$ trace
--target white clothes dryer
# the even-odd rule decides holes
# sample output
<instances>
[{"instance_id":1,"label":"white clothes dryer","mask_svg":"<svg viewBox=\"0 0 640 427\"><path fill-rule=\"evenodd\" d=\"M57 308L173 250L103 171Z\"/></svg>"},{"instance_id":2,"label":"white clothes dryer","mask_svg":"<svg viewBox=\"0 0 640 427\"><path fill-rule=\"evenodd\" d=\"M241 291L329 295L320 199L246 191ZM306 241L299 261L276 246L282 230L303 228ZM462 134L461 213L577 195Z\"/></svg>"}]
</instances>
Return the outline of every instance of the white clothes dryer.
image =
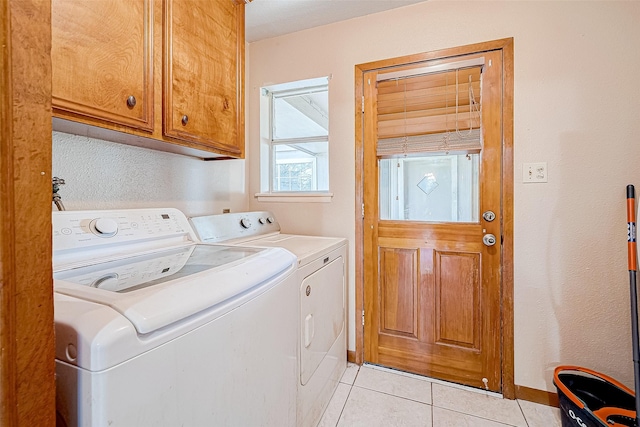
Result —
<instances>
[{"instance_id":1,"label":"white clothes dryer","mask_svg":"<svg viewBox=\"0 0 640 427\"><path fill-rule=\"evenodd\" d=\"M279 223L271 212L262 211L215 215L191 218L192 225L203 242L216 242L245 247L283 248L295 254L298 260L299 323L298 340L298 377L297 424L304 427L317 425L333 394L346 367L346 318L347 240L343 238L281 234Z\"/></svg>"},{"instance_id":2,"label":"white clothes dryer","mask_svg":"<svg viewBox=\"0 0 640 427\"><path fill-rule=\"evenodd\" d=\"M281 248L243 248L236 246L200 244L184 214L174 209L139 209L115 211L70 211L53 213L54 274L56 345L57 411L67 426L153 427L160 426L296 426L296 417L297 295L296 257Z\"/></svg>"}]
</instances>

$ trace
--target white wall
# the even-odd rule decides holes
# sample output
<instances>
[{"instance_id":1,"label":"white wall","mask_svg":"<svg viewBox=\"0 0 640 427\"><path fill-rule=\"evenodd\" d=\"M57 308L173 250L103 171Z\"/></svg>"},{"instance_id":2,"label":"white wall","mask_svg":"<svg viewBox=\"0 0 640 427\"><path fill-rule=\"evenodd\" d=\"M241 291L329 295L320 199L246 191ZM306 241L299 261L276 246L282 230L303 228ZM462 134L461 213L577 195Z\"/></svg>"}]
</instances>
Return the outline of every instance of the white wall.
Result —
<instances>
[{"instance_id":1,"label":"white wall","mask_svg":"<svg viewBox=\"0 0 640 427\"><path fill-rule=\"evenodd\" d=\"M632 365L626 248L625 184L640 186L640 88L637 76L640 66L640 2L536 2L429 1L423 3L250 44L248 51L251 61L247 76L249 191L251 209L272 209L289 232L346 236L350 241L350 308L349 349L355 349L353 301L354 291L354 193L355 183L354 124L354 65L361 63L513 36L515 45L515 187L514 191L515 219L515 384L552 391L551 372L557 364L573 363L600 370L632 386ZM259 90L260 86L330 75L330 186L335 195L331 203L298 204L257 202L252 196L259 191ZM522 162L548 161L549 182L545 184L521 184Z\"/></svg>"},{"instance_id":2,"label":"white wall","mask_svg":"<svg viewBox=\"0 0 640 427\"><path fill-rule=\"evenodd\" d=\"M232 212L246 210L248 206L245 175L244 160L203 161L195 158L62 133L53 132L53 176L63 177L67 183L58 191L67 210L161 207L176 207L189 216L222 213L223 208L230 208Z\"/></svg>"}]
</instances>

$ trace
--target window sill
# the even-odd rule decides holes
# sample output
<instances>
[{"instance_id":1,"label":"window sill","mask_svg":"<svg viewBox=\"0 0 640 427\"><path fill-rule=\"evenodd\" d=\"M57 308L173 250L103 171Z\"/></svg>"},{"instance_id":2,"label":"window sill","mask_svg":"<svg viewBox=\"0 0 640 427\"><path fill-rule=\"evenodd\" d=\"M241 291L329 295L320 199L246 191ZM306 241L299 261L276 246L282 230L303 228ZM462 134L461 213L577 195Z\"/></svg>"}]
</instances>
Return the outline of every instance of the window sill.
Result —
<instances>
[{"instance_id":1,"label":"window sill","mask_svg":"<svg viewBox=\"0 0 640 427\"><path fill-rule=\"evenodd\" d=\"M282 202L305 203L330 203L334 193L322 192L296 192L294 193L256 193L255 196L259 202Z\"/></svg>"}]
</instances>

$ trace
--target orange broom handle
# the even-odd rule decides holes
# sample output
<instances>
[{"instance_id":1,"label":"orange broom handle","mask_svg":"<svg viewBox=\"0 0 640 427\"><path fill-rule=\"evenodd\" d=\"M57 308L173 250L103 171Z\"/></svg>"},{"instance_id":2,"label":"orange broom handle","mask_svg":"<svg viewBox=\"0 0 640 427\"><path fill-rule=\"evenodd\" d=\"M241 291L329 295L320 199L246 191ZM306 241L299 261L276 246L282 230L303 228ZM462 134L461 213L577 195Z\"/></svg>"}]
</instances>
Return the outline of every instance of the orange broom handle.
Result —
<instances>
[{"instance_id":1,"label":"orange broom handle","mask_svg":"<svg viewBox=\"0 0 640 427\"><path fill-rule=\"evenodd\" d=\"M633 185L627 185L627 210L628 234L627 238L628 242L628 266L630 283L631 315L632 342L635 392L635 425L640 427L640 341L638 327L638 314L637 271L636 225L635 221L636 217L635 208L635 189Z\"/></svg>"},{"instance_id":2,"label":"orange broom handle","mask_svg":"<svg viewBox=\"0 0 640 427\"><path fill-rule=\"evenodd\" d=\"M630 184L627 188L627 213L628 233L627 237L628 241L628 271L637 271L637 253L636 230L635 196L635 188Z\"/></svg>"}]
</instances>

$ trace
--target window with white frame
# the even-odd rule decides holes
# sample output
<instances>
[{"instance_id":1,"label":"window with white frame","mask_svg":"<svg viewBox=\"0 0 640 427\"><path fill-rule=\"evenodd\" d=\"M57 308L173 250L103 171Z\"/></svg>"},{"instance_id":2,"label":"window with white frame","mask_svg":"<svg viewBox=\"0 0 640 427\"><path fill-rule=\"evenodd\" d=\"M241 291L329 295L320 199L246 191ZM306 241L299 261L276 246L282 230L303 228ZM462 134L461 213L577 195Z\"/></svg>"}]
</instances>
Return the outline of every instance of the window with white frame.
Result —
<instances>
[{"instance_id":1,"label":"window with white frame","mask_svg":"<svg viewBox=\"0 0 640 427\"><path fill-rule=\"evenodd\" d=\"M261 152L261 191L271 193L300 193L329 192L328 159L329 116L328 111L328 78L318 78L270 86L262 88L261 116L263 148Z\"/></svg>"}]
</instances>

